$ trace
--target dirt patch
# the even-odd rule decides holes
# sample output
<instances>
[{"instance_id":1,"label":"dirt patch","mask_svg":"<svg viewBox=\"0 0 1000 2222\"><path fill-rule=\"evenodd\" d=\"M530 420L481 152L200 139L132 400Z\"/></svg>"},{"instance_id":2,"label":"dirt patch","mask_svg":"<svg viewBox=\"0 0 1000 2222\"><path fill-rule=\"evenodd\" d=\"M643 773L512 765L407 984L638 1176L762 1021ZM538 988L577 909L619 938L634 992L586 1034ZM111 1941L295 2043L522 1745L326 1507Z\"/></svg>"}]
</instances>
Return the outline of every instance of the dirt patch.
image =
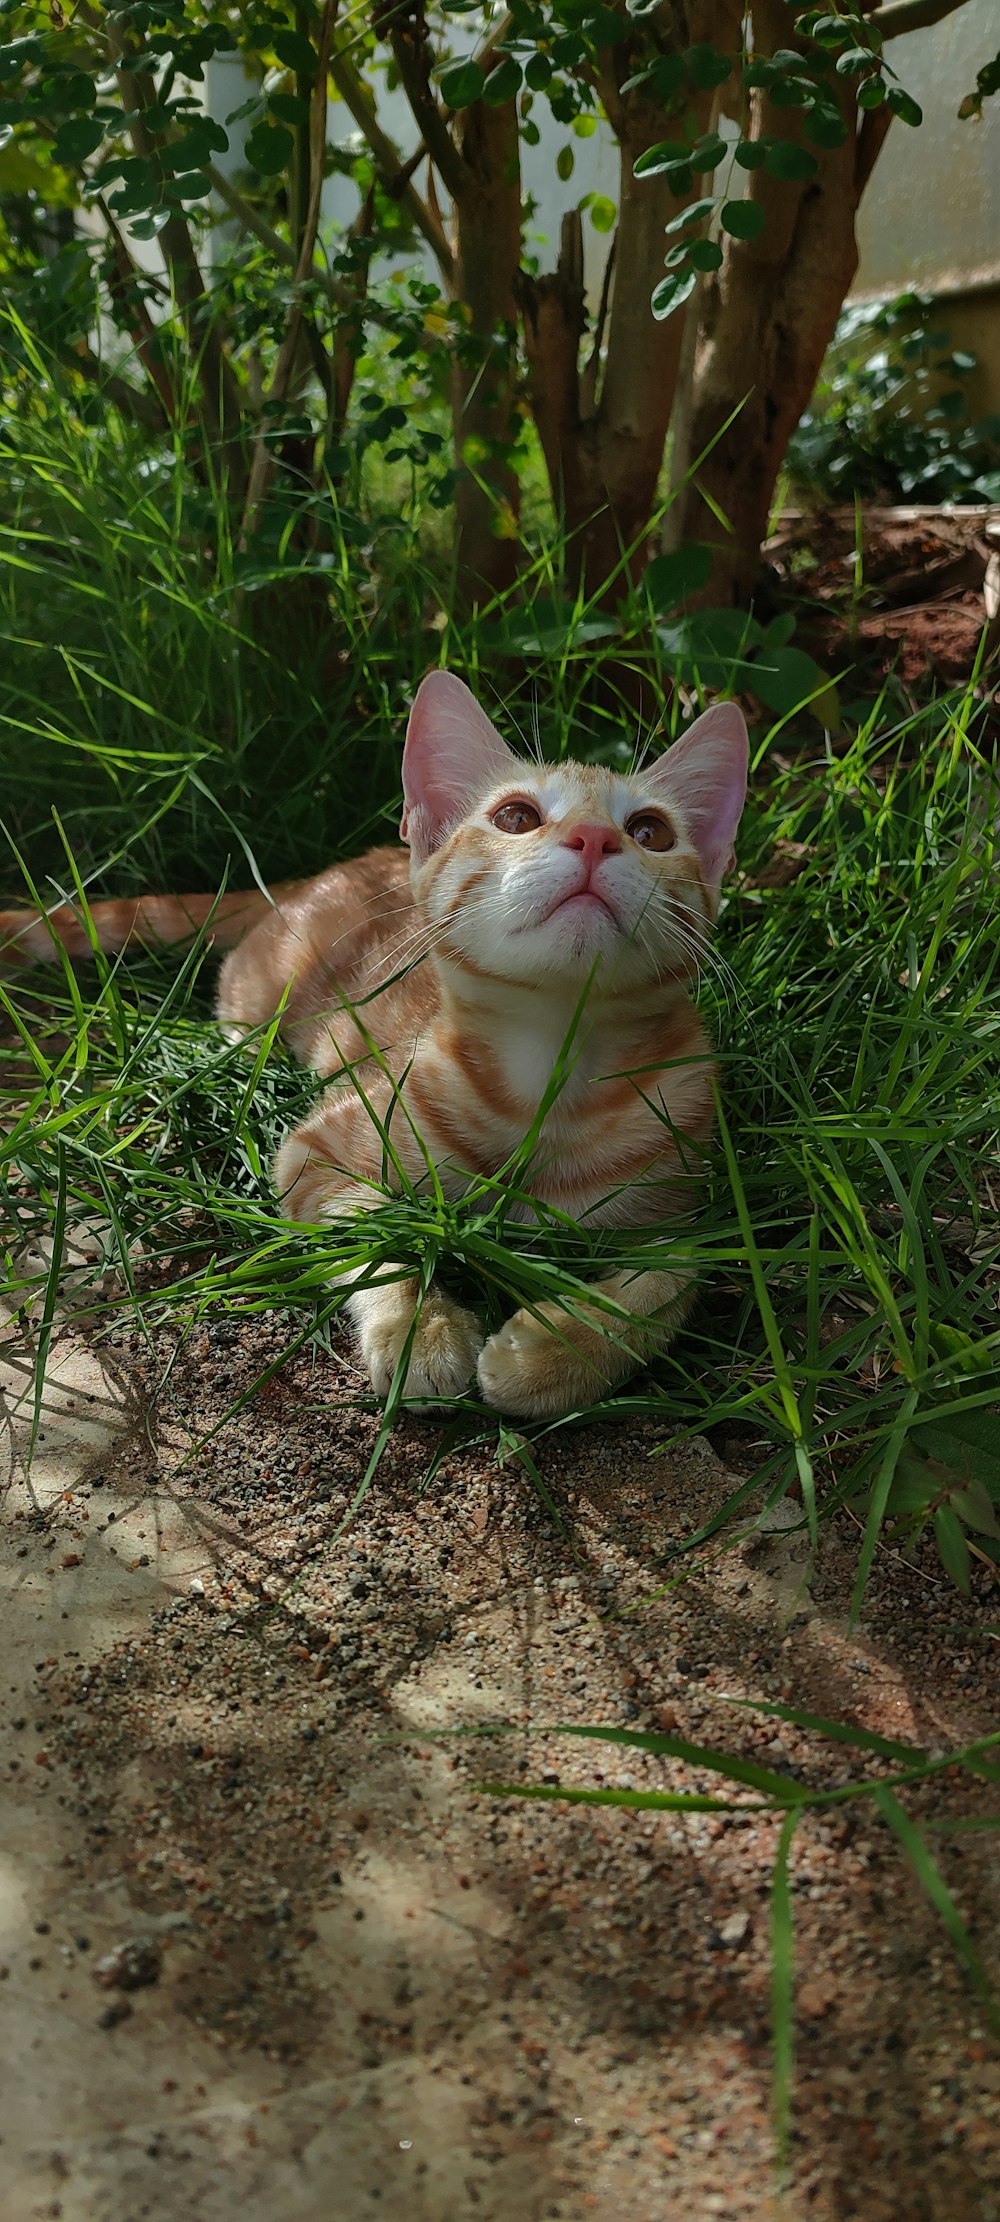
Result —
<instances>
[{"instance_id":1,"label":"dirt patch","mask_svg":"<svg viewBox=\"0 0 1000 2222\"><path fill-rule=\"evenodd\" d=\"M725 1702L727 1695L778 1700L939 1749L995 1726L997 1589L961 1600L932 1564L882 1556L856 1633L846 1623L858 1532L833 1528L812 1571L798 1535L778 1532L692 1560L675 1552L733 1485L704 1442L662 1453L652 1424L582 1429L540 1449L541 1473L567 1512L561 1536L524 1471L480 1452L453 1452L425 1483L437 1429L402 1422L358 1516L338 1533L376 1436L347 1355L297 1359L205 1448L190 1452L254 1378L275 1328L233 1319L152 1348L123 1336L94 1355L68 1345L44 1414L33 1481L22 1473L28 1376L12 1374L13 1460L4 1533L8 1815L0 2009L12 2023L2 2208L9 2221L59 2214L65 2221L304 2221L405 2211L417 2222L543 2222L546 2217L761 2221L772 2216L769 1900L775 1821L522 1803L476 1789L482 1779L711 1790L709 1775L626 1748L540 1735L558 1720L658 1728L835 1786L851 1769L841 1747ZM873 1814L835 1809L801 1822L794 1855L798 2012L793 2186L782 2218L995 2222L1000 2212L1000 2056L936 1917ZM935 1850L994 1976L998 1856L993 1838L934 1834ZM992 1786L943 1781L910 1804L924 1820L990 1809ZM128 1944L147 1973L137 1988L94 1982L94 1962ZM508 1739L427 1740L421 1730L514 1722Z\"/></svg>"},{"instance_id":2,"label":"dirt patch","mask_svg":"<svg viewBox=\"0 0 1000 2222\"><path fill-rule=\"evenodd\" d=\"M924 688L929 680L948 686L965 683L974 670L988 619L987 660L1000 646L997 593L1000 582L1000 509L956 510L866 507L858 519L853 507L786 516L764 552L772 579L803 597L798 637L828 668L867 667L879 680L893 670L904 685Z\"/></svg>"}]
</instances>

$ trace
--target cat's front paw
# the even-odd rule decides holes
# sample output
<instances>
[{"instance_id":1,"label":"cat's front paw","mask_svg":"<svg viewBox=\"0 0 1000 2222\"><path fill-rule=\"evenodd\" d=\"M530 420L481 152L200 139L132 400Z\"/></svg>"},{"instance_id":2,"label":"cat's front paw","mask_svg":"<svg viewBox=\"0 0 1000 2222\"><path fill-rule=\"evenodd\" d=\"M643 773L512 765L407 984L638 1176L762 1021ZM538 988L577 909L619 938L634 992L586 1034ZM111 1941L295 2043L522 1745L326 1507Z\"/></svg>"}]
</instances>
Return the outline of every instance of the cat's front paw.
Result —
<instances>
[{"instance_id":1,"label":"cat's front paw","mask_svg":"<svg viewBox=\"0 0 1000 2222\"><path fill-rule=\"evenodd\" d=\"M404 1400L417 1406L442 1399L459 1397L465 1392L475 1372L477 1357L482 1345L482 1328L473 1314L433 1289L425 1300L414 1332L403 1390ZM412 1323L413 1307L401 1302L372 1308L358 1320L362 1356L378 1398L386 1400Z\"/></svg>"},{"instance_id":2,"label":"cat's front paw","mask_svg":"<svg viewBox=\"0 0 1000 2222\"><path fill-rule=\"evenodd\" d=\"M524 1418L549 1418L586 1406L599 1399L611 1382L630 1367L626 1358L619 1369L615 1361L622 1355L598 1333L586 1327L555 1305L544 1305L537 1314L520 1309L488 1339L480 1352L477 1371L483 1401L501 1413Z\"/></svg>"}]
</instances>

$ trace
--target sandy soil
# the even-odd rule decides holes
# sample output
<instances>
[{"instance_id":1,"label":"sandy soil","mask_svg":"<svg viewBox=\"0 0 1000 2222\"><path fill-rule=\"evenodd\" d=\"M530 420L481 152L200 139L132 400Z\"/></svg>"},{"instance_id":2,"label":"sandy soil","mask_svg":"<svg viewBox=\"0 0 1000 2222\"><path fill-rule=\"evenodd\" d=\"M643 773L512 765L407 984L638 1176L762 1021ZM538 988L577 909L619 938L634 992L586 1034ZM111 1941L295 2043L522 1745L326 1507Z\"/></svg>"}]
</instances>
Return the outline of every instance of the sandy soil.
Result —
<instances>
[{"instance_id":1,"label":"sandy soil","mask_svg":"<svg viewBox=\"0 0 1000 2222\"><path fill-rule=\"evenodd\" d=\"M768 1892L777 1831L771 1819L637 1813L483 1795L480 1779L710 1788L710 1779L662 1758L539 1733L558 1720L660 1727L834 1784L852 1765L841 1748L723 1702L723 1693L782 1700L944 1749L996 1724L997 1590L962 1600L928 1559L880 1558L859 1630L846 1627L858 1532L846 1519L810 1571L798 1536L778 1531L680 1562L671 1554L733 1486L707 1443L659 1454L651 1427L583 1429L540 1454L570 1524L561 1536L523 1471L478 1452L448 1456L425 1487L435 1428L403 1422L356 1521L338 1532L375 1435L369 1414L335 1406L358 1386L347 1356L298 1360L203 1449L191 1449L252 1380L274 1327L231 1318L174 1341L60 1342L29 1477L30 1351L11 1341L5 1373L10 1463L2 1538L0 2013L4 2027L0 2209L5 2221L345 2222L380 2213L419 2222L543 2222L547 2217L732 2222L996 2222L1000 2214L1000 2049L912 1875L870 1810L803 1821L794 1858L798 2013L792 2189L777 2202L770 2125ZM988 1834L932 1837L946 1874L995 1979L1000 1853ZM995 1787L943 1780L911 1804L920 1815L991 1810ZM419 1731L503 1719L518 1725L503 1741L425 1739Z\"/></svg>"}]
</instances>

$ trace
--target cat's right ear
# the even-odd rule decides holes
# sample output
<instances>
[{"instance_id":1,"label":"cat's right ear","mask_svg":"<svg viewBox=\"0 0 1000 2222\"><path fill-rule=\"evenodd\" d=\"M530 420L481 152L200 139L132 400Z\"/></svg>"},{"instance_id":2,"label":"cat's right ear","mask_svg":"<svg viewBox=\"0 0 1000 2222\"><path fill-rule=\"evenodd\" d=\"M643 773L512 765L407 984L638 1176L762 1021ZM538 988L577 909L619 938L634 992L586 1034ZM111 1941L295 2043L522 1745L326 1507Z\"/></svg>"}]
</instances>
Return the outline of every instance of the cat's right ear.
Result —
<instances>
[{"instance_id":1,"label":"cat's right ear","mask_svg":"<svg viewBox=\"0 0 1000 2222\"><path fill-rule=\"evenodd\" d=\"M516 774L518 761L464 683L448 671L436 670L421 682L410 713L403 759L404 807L399 837L408 844L416 861L422 862L473 807L481 795Z\"/></svg>"}]
</instances>

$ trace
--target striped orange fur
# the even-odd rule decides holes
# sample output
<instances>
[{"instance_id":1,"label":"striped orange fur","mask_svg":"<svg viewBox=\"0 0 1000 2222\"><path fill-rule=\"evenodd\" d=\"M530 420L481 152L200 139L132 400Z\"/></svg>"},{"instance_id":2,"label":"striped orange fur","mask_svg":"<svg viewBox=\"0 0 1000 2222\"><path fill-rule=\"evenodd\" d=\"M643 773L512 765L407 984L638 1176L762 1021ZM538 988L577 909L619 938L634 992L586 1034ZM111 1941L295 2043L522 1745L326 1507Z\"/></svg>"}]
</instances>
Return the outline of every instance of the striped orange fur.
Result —
<instances>
[{"instance_id":1,"label":"striped orange fur","mask_svg":"<svg viewBox=\"0 0 1000 2222\"><path fill-rule=\"evenodd\" d=\"M513 754L460 680L438 671L422 682L410 716L404 762L403 847L378 849L311 880L256 894L96 903L90 916L103 947L187 938L208 919L215 940L232 944L219 980L218 1017L232 1039L280 1014L293 1053L335 1083L277 1154L274 1177L285 1208L297 1220L331 1222L374 1206L382 1193L384 1123L408 1179L421 1184L429 1151L446 1194L460 1196L470 1176L496 1174L522 1141L569 1041L564 1082L546 1114L528 1180L532 1196L589 1225L661 1226L687 1204L693 1162L712 1133L711 1047L688 993L709 937L745 793L747 750L744 720L729 703L708 712L663 756L629 776L596 765L529 763ZM667 1340L690 1301L689 1277L672 1266L666 1229L661 1269L599 1283L592 1306L517 1313L485 1341L479 1320L436 1288L420 1309L404 1392L417 1401L462 1394L473 1377L490 1406L526 1418L558 1414L596 1400ZM375 1390L386 1394L415 1317L417 1284L402 1280L354 1288L346 1301ZM0 962L50 954L53 934L75 956L91 945L79 920L64 908L44 922L29 914L0 915Z\"/></svg>"}]
</instances>

